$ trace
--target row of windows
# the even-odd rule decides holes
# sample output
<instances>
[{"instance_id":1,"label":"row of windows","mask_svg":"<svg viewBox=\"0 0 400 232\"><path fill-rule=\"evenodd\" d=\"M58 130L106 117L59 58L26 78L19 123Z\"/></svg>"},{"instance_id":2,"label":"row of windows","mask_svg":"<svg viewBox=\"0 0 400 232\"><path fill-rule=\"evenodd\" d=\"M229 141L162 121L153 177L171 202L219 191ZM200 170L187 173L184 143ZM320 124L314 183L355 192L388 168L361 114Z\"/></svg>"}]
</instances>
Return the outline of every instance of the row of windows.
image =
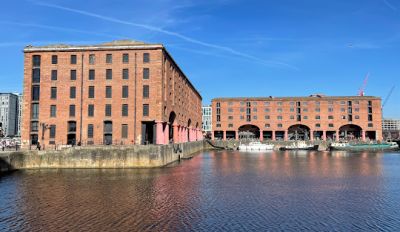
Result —
<instances>
[{"instance_id":1,"label":"row of windows","mask_svg":"<svg viewBox=\"0 0 400 232\"><path fill-rule=\"evenodd\" d=\"M291 115L290 118L292 120L296 119L297 118L302 116L298 115L296 118L294 115ZM269 115L265 115L264 118L264 119L269 120L271 117ZM321 116L320 115L316 115L315 118L316 120L320 120L321 118ZM283 120L283 116L279 115L277 117L278 120ZM334 118L334 116L330 115L329 114L328 119L333 120ZM341 118L342 119L347 119L349 116L342 115ZM228 116L228 120L233 120L233 116ZM355 115L354 119L359 119L361 118L357 115ZM242 114L240 117L241 120L244 120L245 118ZM253 116L253 119L257 120L258 118L257 116ZM308 119L308 116L303 116L303 119Z\"/></svg>"},{"instance_id":2,"label":"row of windows","mask_svg":"<svg viewBox=\"0 0 400 232\"><path fill-rule=\"evenodd\" d=\"M39 67L40 65L40 56L38 55L34 55L32 59L33 65L33 67ZM93 65L96 61L96 55L94 54L89 54L89 64ZM112 64L113 62L113 55L111 54L106 54L106 63L108 64ZM150 61L150 54L148 53L144 53L143 56L143 63L149 63ZM129 55L128 53L124 53L122 56L122 62L125 63L129 63ZM52 55L51 58L51 64L58 64L58 55ZM77 64L77 55L71 55L70 58L70 64Z\"/></svg>"},{"instance_id":3,"label":"row of windows","mask_svg":"<svg viewBox=\"0 0 400 232\"><path fill-rule=\"evenodd\" d=\"M149 98L150 93L149 92L150 90L149 85L143 85L143 98L145 99ZM88 98L93 99L91 98L95 98L95 86L89 86L88 89ZM128 98L129 96L129 86L122 86L122 98ZM106 86L105 91L105 97L108 98L112 98L112 86ZM51 99L57 99L57 87L51 87L50 96ZM71 88L70 86L70 98L75 100L76 96L76 87L72 86ZM33 97L32 100L39 100L38 92L36 90L34 95L33 93ZM34 89L38 89L38 87L34 85Z\"/></svg>"},{"instance_id":4,"label":"row of windows","mask_svg":"<svg viewBox=\"0 0 400 232\"><path fill-rule=\"evenodd\" d=\"M336 104L352 106L353 104L355 105L359 105L360 103L361 102L357 100L353 101L335 101L329 100L328 103L330 105ZM309 105L312 101L311 101L297 102L292 101L288 103L291 106L295 106L299 107L301 106L305 106ZM240 104L241 106L245 106L249 107L253 106L257 106L259 102L247 102L241 101ZM275 103L277 104L275 105L281 106L285 105L283 101L279 101ZM265 106L270 106L272 102L266 101L262 103ZM313 101L318 107L322 103L319 101ZM228 101L228 106L233 106L234 104L234 102L230 101L229 103ZM372 101L368 101L368 105L370 106L372 105ZM216 103L217 107L220 107L220 102L218 102Z\"/></svg>"},{"instance_id":5,"label":"row of windows","mask_svg":"<svg viewBox=\"0 0 400 232\"><path fill-rule=\"evenodd\" d=\"M40 83L40 69L36 68L32 70L32 82L35 83ZM146 80L150 79L150 69L148 68L143 68L143 79ZM106 80L112 80L113 78L113 70L111 69L106 69L106 73L105 74ZM122 79L126 80L129 79L129 69L122 69ZM58 80L58 70L51 70L51 80L54 81ZM91 80L95 80L96 72L94 69L90 69L88 79ZM77 71L75 70L70 70L70 80L76 80L77 78Z\"/></svg>"},{"instance_id":6,"label":"row of windows","mask_svg":"<svg viewBox=\"0 0 400 232\"><path fill-rule=\"evenodd\" d=\"M333 123L329 123L328 126L329 128L333 128L334 126L334 124ZM271 124L268 124L268 123L263 126L266 128L270 128L271 126ZM318 123L316 124L315 125L316 128L320 128L321 126L322 125ZM283 126L283 124L279 124L281 123L277 124L278 129L279 128L282 128ZM232 124L228 124L228 128L232 128L235 126ZM369 122L368 127L373 127L373 125L374 124L370 123ZM221 126L221 124L216 124L216 127L220 128Z\"/></svg>"},{"instance_id":7,"label":"row of windows","mask_svg":"<svg viewBox=\"0 0 400 232\"><path fill-rule=\"evenodd\" d=\"M303 112L309 112L308 108L304 108L302 109L297 109L297 111L298 113ZM252 108L254 109L247 108L246 112L251 112L248 110L251 110L253 112L257 112L258 110L258 108ZM228 112L231 113L235 112L234 111L234 109L232 108L228 108ZM334 108L330 107L328 108L328 112L333 112L334 110ZM271 112L271 110L270 108L266 108L265 107L264 112ZM277 108L276 111L279 112L283 112L283 109L281 108ZM315 112L320 112L321 110L321 108L315 108ZM346 112L346 109L344 108L340 108L341 113L342 112ZM296 111L295 108L290 108L290 112L294 112ZM240 112L245 112L245 108L240 108ZM359 108L355 108L354 110L355 112L359 112ZM348 109L349 113L353 112L352 111L352 109Z\"/></svg>"},{"instance_id":8,"label":"row of windows","mask_svg":"<svg viewBox=\"0 0 400 232\"><path fill-rule=\"evenodd\" d=\"M125 139L128 138L128 124L122 124L121 127L121 137ZM49 136L50 140L55 139L56 135L56 125L50 125L49 128ZM88 138L91 139L94 137L94 125L92 124L88 124L87 135ZM32 132L37 132L38 130L38 122L32 122L31 124L31 128ZM77 131L75 130L77 129L73 130L71 131Z\"/></svg>"},{"instance_id":9,"label":"row of windows","mask_svg":"<svg viewBox=\"0 0 400 232\"><path fill-rule=\"evenodd\" d=\"M32 112L31 119L36 120L39 118L39 104L37 103L33 103L32 106ZM110 104L106 104L105 107L105 116L110 117L112 116L112 105ZM50 117L54 118L57 117L57 106L55 105L51 105L50 108ZM94 117L95 111L95 107L93 104L89 104L88 107L88 117ZM69 105L69 116L71 117L75 117L76 113L76 105ZM129 112L128 108L128 104L122 104L122 110L121 108L122 116L128 116L128 112ZM149 104L143 104L143 116L149 116Z\"/></svg>"}]
</instances>

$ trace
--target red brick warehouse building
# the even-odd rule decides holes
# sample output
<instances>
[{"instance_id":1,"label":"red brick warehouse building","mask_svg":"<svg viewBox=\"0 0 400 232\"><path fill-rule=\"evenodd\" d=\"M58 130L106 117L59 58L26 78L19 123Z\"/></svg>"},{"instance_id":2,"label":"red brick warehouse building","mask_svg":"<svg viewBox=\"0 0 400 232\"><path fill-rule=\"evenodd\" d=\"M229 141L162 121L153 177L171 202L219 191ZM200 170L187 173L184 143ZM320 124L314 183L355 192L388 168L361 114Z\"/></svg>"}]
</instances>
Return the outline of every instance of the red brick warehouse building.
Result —
<instances>
[{"instance_id":1,"label":"red brick warehouse building","mask_svg":"<svg viewBox=\"0 0 400 232\"><path fill-rule=\"evenodd\" d=\"M38 47L28 46L24 49L24 95L22 137L23 145L35 144L39 141L43 144L74 144L80 142L84 144L167 144L171 142L183 142L201 140L201 96L182 71L162 44L149 44L133 41L115 41L110 43L84 46L56 45Z\"/></svg>"},{"instance_id":2,"label":"red brick warehouse building","mask_svg":"<svg viewBox=\"0 0 400 232\"><path fill-rule=\"evenodd\" d=\"M377 97L361 96L339 97L330 97L322 95L312 95L308 97L277 97L255 98L217 98L212 100L212 106L213 136L217 139L239 139L239 132L250 132L261 140L320 140L357 139L364 140L368 139L375 140L382 140L382 122L381 99Z\"/></svg>"}]
</instances>

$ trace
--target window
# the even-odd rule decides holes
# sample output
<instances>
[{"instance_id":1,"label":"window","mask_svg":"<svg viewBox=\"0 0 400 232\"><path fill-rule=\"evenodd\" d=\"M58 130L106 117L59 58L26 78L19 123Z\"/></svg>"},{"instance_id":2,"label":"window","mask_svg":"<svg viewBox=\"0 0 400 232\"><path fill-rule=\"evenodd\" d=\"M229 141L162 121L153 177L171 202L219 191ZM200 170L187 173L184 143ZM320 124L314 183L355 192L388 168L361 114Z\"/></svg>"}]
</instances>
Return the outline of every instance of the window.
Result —
<instances>
[{"instance_id":1,"label":"window","mask_svg":"<svg viewBox=\"0 0 400 232\"><path fill-rule=\"evenodd\" d=\"M88 98L94 98L95 94L95 87L93 86L89 86Z\"/></svg>"},{"instance_id":2,"label":"window","mask_svg":"<svg viewBox=\"0 0 400 232\"><path fill-rule=\"evenodd\" d=\"M122 78L126 80L127 79L129 79L129 69L123 69L122 76Z\"/></svg>"},{"instance_id":3,"label":"window","mask_svg":"<svg viewBox=\"0 0 400 232\"><path fill-rule=\"evenodd\" d=\"M304 108L303 111L304 112L308 112L308 108Z\"/></svg>"},{"instance_id":4,"label":"window","mask_svg":"<svg viewBox=\"0 0 400 232\"><path fill-rule=\"evenodd\" d=\"M320 115L318 115L316 116L315 117L316 120L320 120Z\"/></svg>"},{"instance_id":5,"label":"window","mask_svg":"<svg viewBox=\"0 0 400 232\"><path fill-rule=\"evenodd\" d=\"M72 121L68 122L68 127L67 128L68 132L76 132L76 122L75 121Z\"/></svg>"},{"instance_id":6,"label":"window","mask_svg":"<svg viewBox=\"0 0 400 232\"><path fill-rule=\"evenodd\" d=\"M150 71L149 68L144 68L143 71L143 79L149 79L150 75Z\"/></svg>"},{"instance_id":7,"label":"window","mask_svg":"<svg viewBox=\"0 0 400 232\"><path fill-rule=\"evenodd\" d=\"M32 59L33 67L40 67L41 63L41 56L39 55L33 55Z\"/></svg>"},{"instance_id":8,"label":"window","mask_svg":"<svg viewBox=\"0 0 400 232\"><path fill-rule=\"evenodd\" d=\"M93 104L89 104L88 107L88 117L93 117L94 115L94 105Z\"/></svg>"},{"instance_id":9,"label":"window","mask_svg":"<svg viewBox=\"0 0 400 232\"><path fill-rule=\"evenodd\" d=\"M147 104L143 104L143 116L149 116L149 105Z\"/></svg>"},{"instance_id":10,"label":"window","mask_svg":"<svg viewBox=\"0 0 400 232\"><path fill-rule=\"evenodd\" d=\"M95 63L95 55L94 54L90 54L89 57L89 63L90 65L94 65Z\"/></svg>"},{"instance_id":11,"label":"window","mask_svg":"<svg viewBox=\"0 0 400 232\"><path fill-rule=\"evenodd\" d=\"M333 107L329 107L328 110L328 112L333 112Z\"/></svg>"},{"instance_id":12,"label":"window","mask_svg":"<svg viewBox=\"0 0 400 232\"><path fill-rule=\"evenodd\" d=\"M70 97L71 99L75 99L76 97L76 87L70 87Z\"/></svg>"},{"instance_id":13,"label":"window","mask_svg":"<svg viewBox=\"0 0 400 232\"><path fill-rule=\"evenodd\" d=\"M264 111L265 112L270 112L270 109L269 108L265 108Z\"/></svg>"},{"instance_id":14,"label":"window","mask_svg":"<svg viewBox=\"0 0 400 232\"><path fill-rule=\"evenodd\" d=\"M112 78L112 69L106 69L106 80L111 80Z\"/></svg>"},{"instance_id":15,"label":"window","mask_svg":"<svg viewBox=\"0 0 400 232\"><path fill-rule=\"evenodd\" d=\"M244 120L244 116L242 114L240 117L241 120Z\"/></svg>"},{"instance_id":16,"label":"window","mask_svg":"<svg viewBox=\"0 0 400 232\"><path fill-rule=\"evenodd\" d=\"M56 105L51 105L50 108L50 117L54 117L52 118L56 117Z\"/></svg>"},{"instance_id":17,"label":"window","mask_svg":"<svg viewBox=\"0 0 400 232\"><path fill-rule=\"evenodd\" d=\"M143 98L149 98L149 85L144 85L143 88Z\"/></svg>"},{"instance_id":18,"label":"window","mask_svg":"<svg viewBox=\"0 0 400 232\"><path fill-rule=\"evenodd\" d=\"M106 86L106 93L105 91L106 98L112 98L112 87L110 86Z\"/></svg>"},{"instance_id":19,"label":"window","mask_svg":"<svg viewBox=\"0 0 400 232\"><path fill-rule=\"evenodd\" d=\"M228 108L228 112L232 113L233 111L233 109L232 108Z\"/></svg>"},{"instance_id":20,"label":"window","mask_svg":"<svg viewBox=\"0 0 400 232\"><path fill-rule=\"evenodd\" d=\"M216 124L216 127L221 127L221 124Z\"/></svg>"},{"instance_id":21,"label":"window","mask_svg":"<svg viewBox=\"0 0 400 232\"><path fill-rule=\"evenodd\" d=\"M278 107L279 106L282 106L284 104L281 102L277 102Z\"/></svg>"},{"instance_id":22,"label":"window","mask_svg":"<svg viewBox=\"0 0 400 232\"><path fill-rule=\"evenodd\" d=\"M331 128L335 127L334 126L334 124L330 123L328 126Z\"/></svg>"},{"instance_id":23,"label":"window","mask_svg":"<svg viewBox=\"0 0 400 232\"><path fill-rule=\"evenodd\" d=\"M71 55L70 59L70 63L73 64L77 64L77 56L75 55Z\"/></svg>"},{"instance_id":24,"label":"window","mask_svg":"<svg viewBox=\"0 0 400 232\"><path fill-rule=\"evenodd\" d=\"M51 62L52 60L52 64L57 64L58 62L58 56L56 55L52 55Z\"/></svg>"},{"instance_id":25,"label":"window","mask_svg":"<svg viewBox=\"0 0 400 232\"><path fill-rule=\"evenodd\" d=\"M341 112L345 112L346 111L345 108L341 108Z\"/></svg>"},{"instance_id":26,"label":"window","mask_svg":"<svg viewBox=\"0 0 400 232\"><path fill-rule=\"evenodd\" d=\"M278 108L277 111L278 112L282 112L283 111L282 108Z\"/></svg>"},{"instance_id":27,"label":"window","mask_svg":"<svg viewBox=\"0 0 400 232\"><path fill-rule=\"evenodd\" d=\"M128 104L123 104L122 107L122 116L128 116Z\"/></svg>"},{"instance_id":28,"label":"window","mask_svg":"<svg viewBox=\"0 0 400 232\"><path fill-rule=\"evenodd\" d=\"M56 125L50 125L49 129L50 131L49 130L49 135L50 139L54 139L56 135Z\"/></svg>"},{"instance_id":29,"label":"window","mask_svg":"<svg viewBox=\"0 0 400 232\"><path fill-rule=\"evenodd\" d=\"M373 127L373 123L368 123L368 127Z\"/></svg>"},{"instance_id":30,"label":"window","mask_svg":"<svg viewBox=\"0 0 400 232\"><path fill-rule=\"evenodd\" d=\"M233 116L228 116L228 120L233 120Z\"/></svg>"},{"instance_id":31,"label":"window","mask_svg":"<svg viewBox=\"0 0 400 232\"><path fill-rule=\"evenodd\" d=\"M316 112L320 112L320 108L316 108L315 110Z\"/></svg>"},{"instance_id":32,"label":"window","mask_svg":"<svg viewBox=\"0 0 400 232\"><path fill-rule=\"evenodd\" d=\"M76 70L71 70L70 73L70 80L76 80Z\"/></svg>"},{"instance_id":33,"label":"window","mask_svg":"<svg viewBox=\"0 0 400 232\"><path fill-rule=\"evenodd\" d=\"M329 114L328 119L334 119L334 118L331 114L330 116Z\"/></svg>"},{"instance_id":34,"label":"window","mask_svg":"<svg viewBox=\"0 0 400 232\"><path fill-rule=\"evenodd\" d=\"M294 114L293 116L292 114L290 117L291 120L294 120L295 118Z\"/></svg>"},{"instance_id":35,"label":"window","mask_svg":"<svg viewBox=\"0 0 400 232\"><path fill-rule=\"evenodd\" d=\"M340 103L341 105L345 105L346 104L345 101L341 101Z\"/></svg>"},{"instance_id":36,"label":"window","mask_svg":"<svg viewBox=\"0 0 400 232\"><path fill-rule=\"evenodd\" d=\"M341 119L346 119L346 117L347 116L343 115L342 114Z\"/></svg>"},{"instance_id":37,"label":"window","mask_svg":"<svg viewBox=\"0 0 400 232\"><path fill-rule=\"evenodd\" d=\"M128 125L126 124L122 124L121 131L121 137L124 139L128 138Z\"/></svg>"},{"instance_id":38,"label":"window","mask_svg":"<svg viewBox=\"0 0 400 232\"><path fill-rule=\"evenodd\" d=\"M56 99L57 97L57 87L51 87L51 99Z\"/></svg>"},{"instance_id":39,"label":"window","mask_svg":"<svg viewBox=\"0 0 400 232\"><path fill-rule=\"evenodd\" d=\"M270 124L265 124L265 128L270 128Z\"/></svg>"},{"instance_id":40,"label":"window","mask_svg":"<svg viewBox=\"0 0 400 232\"><path fill-rule=\"evenodd\" d=\"M122 58L122 62L125 63L129 63L129 54L125 53L124 53Z\"/></svg>"},{"instance_id":41,"label":"window","mask_svg":"<svg viewBox=\"0 0 400 232\"><path fill-rule=\"evenodd\" d=\"M93 69L89 70L89 80L95 80L95 71L96 70Z\"/></svg>"},{"instance_id":42,"label":"window","mask_svg":"<svg viewBox=\"0 0 400 232\"><path fill-rule=\"evenodd\" d=\"M233 124L228 124L228 127L231 128L233 127Z\"/></svg>"},{"instance_id":43,"label":"window","mask_svg":"<svg viewBox=\"0 0 400 232\"><path fill-rule=\"evenodd\" d=\"M256 120L257 120L257 116L253 116L253 119Z\"/></svg>"},{"instance_id":44,"label":"window","mask_svg":"<svg viewBox=\"0 0 400 232\"><path fill-rule=\"evenodd\" d=\"M322 126L318 123L314 125L316 126L315 127L319 128L320 127Z\"/></svg>"},{"instance_id":45,"label":"window","mask_svg":"<svg viewBox=\"0 0 400 232\"><path fill-rule=\"evenodd\" d=\"M93 124L88 124L87 135L88 138L93 138L94 134L94 128Z\"/></svg>"},{"instance_id":46,"label":"window","mask_svg":"<svg viewBox=\"0 0 400 232\"><path fill-rule=\"evenodd\" d=\"M143 63L149 63L150 61L150 54L148 53L144 53L143 56Z\"/></svg>"},{"instance_id":47,"label":"window","mask_svg":"<svg viewBox=\"0 0 400 232\"><path fill-rule=\"evenodd\" d=\"M57 80L57 70L52 70L51 73L51 80Z\"/></svg>"},{"instance_id":48,"label":"window","mask_svg":"<svg viewBox=\"0 0 400 232\"><path fill-rule=\"evenodd\" d=\"M32 89L32 100L35 101L39 101L40 95L40 87L38 86L33 86Z\"/></svg>"},{"instance_id":49,"label":"window","mask_svg":"<svg viewBox=\"0 0 400 232\"><path fill-rule=\"evenodd\" d=\"M40 83L40 69L33 69L32 72L32 82L35 83Z\"/></svg>"},{"instance_id":50,"label":"window","mask_svg":"<svg viewBox=\"0 0 400 232\"><path fill-rule=\"evenodd\" d=\"M39 126L39 124L36 120L35 122L31 122L31 131L34 132L38 132Z\"/></svg>"},{"instance_id":51,"label":"window","mask_svg":"<svg viewBox=\"0 0 400 232\"><path fill-rule=\"evenodd\" d=\"M303 119L307 120L308 118L308 116L304 116Z\"/></svg>"},{"instance_id":52,"label":"window","mask_svg":"<svg viewBox=\"0 0 400 232\"><path fill-rule=\"evenodd\" d=\"M356 114L355 119L359 119L359 115L357 115Z\"/></svg>"},{"instance_id":53,"label":"window","mask_svg":"<svg viewBox=\"0 0 400 232\"><path fill-rule=\"evenodd\" d=\"M282 124L277 124L278 129L279 128L282 128L283 127Z\"/></svg>"},{"instance_id":54,"label":"window","mask_svg":"<svg viewBox=\"0 0 400 232\"><path fill-rule=\"evenodd\" d=\"M106 54L106 62L107 64L111 64L112 62L112 54Z\"/></svg>"},{"instance_id":55,"label":"window","mask_svg":"<svg viewBox=\"0 0 400 232\"><path fill-rule=\"evenodd\" d=\"M38 119L39 117L39 104L37 103L33 103L32 106L32 119Z\"/></svg>"},{"instance_id":56,"label":"window","mask_svg":"<svg viewBox=\"0 0 400 232\"><path fill-rule=\"evenodd\" d=\"M106 104L105 107L105 116L107 117L111 117L112 113L112 108L111 104Z\"/></svg>"},{"instance_id":57,"label":"window","mask_svg":"<svg viewBox=\"0 0 400 232\"><path fill-rule=\"evenodd\" d=\"M373 118L371 114L369 115L368 116L368 121L373 121Z\"/></svg>"},{"instance_id":58,"label":"window","mask_svg":"<svg viewBox=\"0 0 400 232\"><path fill-rule=\"evenodd\" d=\"M281 116L277 116L278 121L279 120L282 120L284 118Z\"/></svg>"},{"instance_id":59,"label":"window","mask_svg":"<svg viewBox=\"0 0 400 232\"><path fill-rule=\"evenodd\" d=\"M245 112L245 109L244 108L240 108L240 112Z\"/></svg>"},{"instance_id":60,"label":"window","mask_svg":"<svg viewBox=\"0 0 400 232\"><path fill-rule=\"evenodd\" d=\"M294 112L296 110L294 108L290 108L290 112Z\"/></svg>"},{"instance_id":61,"label":"window","mask_svg":"<svg viewBox=\"0 0 400 232\"><path fill-rule=\"evenodd\" d=\"M122 98L128 98L129 94L129 87L127 85L123 85L125 86L122 86Z\"/></svg>"},{"instance_id":62,"label":"window","mask_svg":"<svg viewBox=\"0 0 400 232\"><path fill-rule=\"evenodd\" d=\"M355 108L355 112L359 112L359 108Z\"/></svg>"},{"instance_id":63,"label":"window","mask_svg":"<svg viewBox=\"0 0 400 232\"><path fill-rule=\"evenodd\" d=\"M270 119L270 116L269 115L265 115L265 119L268 120Z\"/></svg>"},{"instance_id":64,"label":"window","mask_svg":"<svg viewBox=\"0 0 400 232\"><path fill-rule=\"evenodd\" d=\"M75 105L70 105L69 108L69 116L71 117L75 117Z\"/></svg>"},{"instance_id":65,"label":"window","mask_svg":"<svg viewBox=\"0 0 400 232\"><path fill-rule=\"evenodd\" d=\"M265 107L266 106L269 106L270 104L270 102L264 102Z\"/></svg>"}]
</instances>

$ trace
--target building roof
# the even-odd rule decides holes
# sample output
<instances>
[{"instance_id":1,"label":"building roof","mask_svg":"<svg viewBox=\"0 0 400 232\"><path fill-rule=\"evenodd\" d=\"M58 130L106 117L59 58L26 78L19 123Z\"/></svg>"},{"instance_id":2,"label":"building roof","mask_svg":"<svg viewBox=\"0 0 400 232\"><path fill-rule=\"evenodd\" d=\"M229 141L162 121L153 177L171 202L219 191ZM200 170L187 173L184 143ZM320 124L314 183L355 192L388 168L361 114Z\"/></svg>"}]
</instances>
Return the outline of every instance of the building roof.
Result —
<instances>
[{"instance_id":1,"label":"building roof","mask_svg":"<svg viewBox=\"0 0 400 232\"><path fill-rule=\"evenodd\" d=\"M28 45L24 48L23 52L43 52L50 51L48 52L61 51L82 51L91 50L89 51L98 50L113 50L136 49L155 49L165 47L161 44L155 44L145 43L140 41L130 40L116 40L114 41L92 45L80 45L58 44L53 44L42 46L36 46Z\"/></svg>"},{"instance_id":2,"label":"building roof","mask_svg":"<svg viewBox=\"0 0 400 232\"><path fill-rule=\"evenodd\" d=\"M276 97L272 96L266 97L234 97L228 98L230 97L215 98L211 100L213 101L278 101L299 100L306 100L304 101L311 100L381 100L381 98L380 97L370 96L335 96L315 95L311 95L309 96L301 96L295 97L297 96L289 97Z\"/></svg>"}]
</instances>

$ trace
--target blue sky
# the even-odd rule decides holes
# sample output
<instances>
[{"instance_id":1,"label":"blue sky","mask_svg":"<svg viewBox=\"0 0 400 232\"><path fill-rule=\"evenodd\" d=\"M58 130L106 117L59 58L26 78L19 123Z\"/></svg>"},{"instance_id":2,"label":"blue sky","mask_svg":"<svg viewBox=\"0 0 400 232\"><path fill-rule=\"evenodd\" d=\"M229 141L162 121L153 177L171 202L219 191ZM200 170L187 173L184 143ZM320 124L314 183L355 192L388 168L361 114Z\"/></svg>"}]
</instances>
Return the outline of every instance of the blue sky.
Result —
<instances>
[{"instance_id":1,"label":"blue sky","mask_svg":"<svg viewBox=\"0 0 400 232\"><path fill-rule=\"evenodd\" d=\"M400 98L400 0L267 0L263 1L241 0L154 0L150 1L122 0L107 1L97 0L15 0L2 2L0 21L1 30L0 45L1 51L0 92L22 92L23 64L22 48L27 44L38 45L53 43L87 44L104 42L119 39L131 39L153 43L163 43L202 95L205 105L214 97L257 96L305 96L315 93L323 93L329 95L356 95L363 82L365 76L369 71L370 77L365 91L366 95L381 96L384 100L394 84L396 88L384 109L384 116L400 118L399 102Z\"/></svg>"}]
</instances>

